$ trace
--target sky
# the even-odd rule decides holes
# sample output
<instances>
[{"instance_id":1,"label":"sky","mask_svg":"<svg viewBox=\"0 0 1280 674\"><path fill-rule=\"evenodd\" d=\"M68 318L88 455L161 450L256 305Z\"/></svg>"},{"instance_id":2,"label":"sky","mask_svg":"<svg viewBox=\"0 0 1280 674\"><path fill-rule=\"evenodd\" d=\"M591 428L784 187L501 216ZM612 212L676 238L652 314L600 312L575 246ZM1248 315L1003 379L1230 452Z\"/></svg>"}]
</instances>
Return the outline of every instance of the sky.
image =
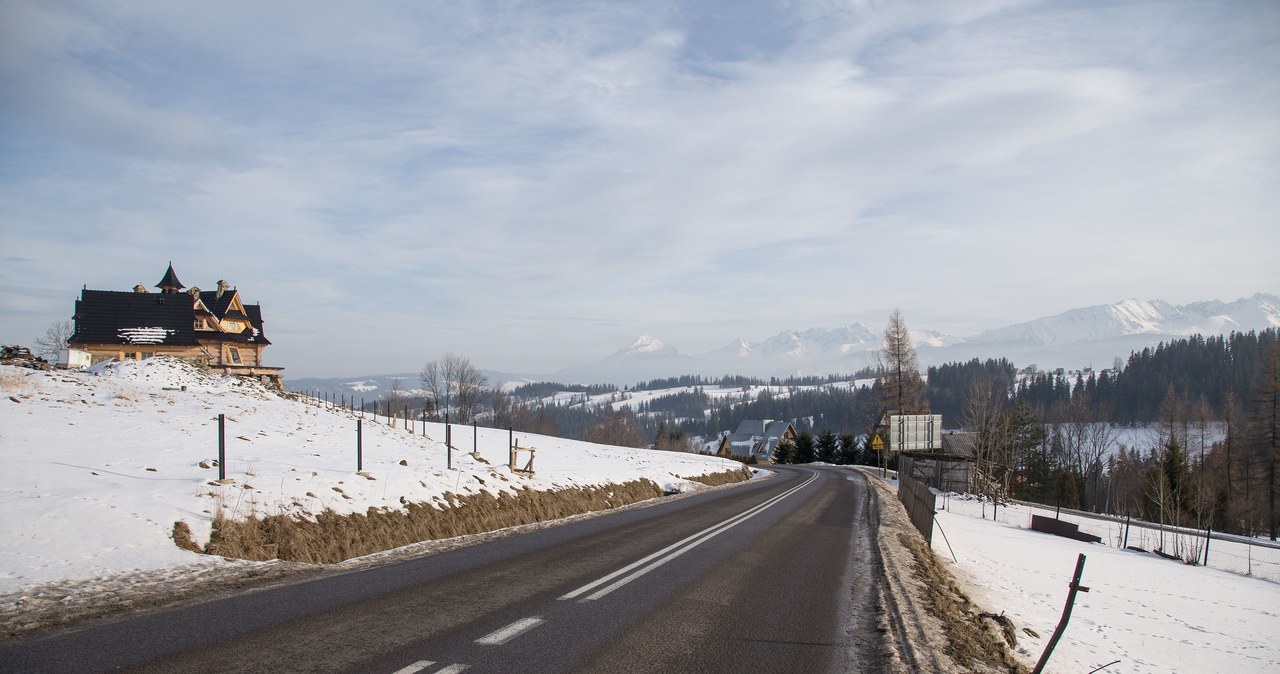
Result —
<instances>
[{"instance_id":1,"label":"sky","mask_svg":"<svg viewBox=\"0 0 1280 674\"><path fill-rule=\"evenodd\" d=\"M603 358L645 333L692 354L786 330L863 323L878 331L897 307L910 328L962 335L1130 297L1183 303L1280 291L1280 6L1272 2L833 2L218 2L0 2L0 343L30 343L55 321L70 318L80 289L119 290L158 283L170 261L184 284L210 290L223 278L264 311L268 364L286 367L285 378L406 372L451 351L486 369L537 374Z\"/></svg>"}]
</instances>

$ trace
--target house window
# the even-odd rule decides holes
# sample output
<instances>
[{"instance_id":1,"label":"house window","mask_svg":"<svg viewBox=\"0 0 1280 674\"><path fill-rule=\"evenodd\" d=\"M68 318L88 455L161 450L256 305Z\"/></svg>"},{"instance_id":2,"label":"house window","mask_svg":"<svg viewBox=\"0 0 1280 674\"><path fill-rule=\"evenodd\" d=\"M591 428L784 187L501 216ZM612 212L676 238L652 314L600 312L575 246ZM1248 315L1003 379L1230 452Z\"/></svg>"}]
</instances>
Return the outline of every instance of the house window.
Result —
<instances>
[{"instance_id":1,"label":"house window","mask_svg":"<svg viewBox=\"0 0 1280 674\"><path fill-rule=\"evenodd\" d=\"M205 319L201 318L197 318L194 322L195 329L206 329L206 324Z\"/></svg>"},{"instance_id":2,"label":"house window","mask_svg":"<svg viewBox=\"0 0 1280 674\"><path fill-rule=\"evenodd\" d=\"M241 364L241 359L237 347L229 347L229 351L231 359L234 364Z\"/></svg>"}]
</instances>

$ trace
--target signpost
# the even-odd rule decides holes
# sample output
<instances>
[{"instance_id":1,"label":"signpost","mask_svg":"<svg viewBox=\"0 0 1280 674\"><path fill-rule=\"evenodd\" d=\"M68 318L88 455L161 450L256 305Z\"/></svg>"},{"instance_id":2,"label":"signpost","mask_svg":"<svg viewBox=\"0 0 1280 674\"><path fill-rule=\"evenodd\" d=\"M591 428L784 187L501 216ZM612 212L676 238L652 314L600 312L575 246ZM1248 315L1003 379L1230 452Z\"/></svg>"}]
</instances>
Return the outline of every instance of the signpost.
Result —
<instances>
[{"instance_id":1,"label":"signpost","mask_svg":"<svg viewBox=\"0 0 1280 674\"><path fill-rule=\"evenodd\" d=\"M881 472L881 477L885 478L885 470L887 463L884 452L885 444L878 434L873 434L871 444L871 449L879 454L880 458Z\"/></svg>"}]
</instances>

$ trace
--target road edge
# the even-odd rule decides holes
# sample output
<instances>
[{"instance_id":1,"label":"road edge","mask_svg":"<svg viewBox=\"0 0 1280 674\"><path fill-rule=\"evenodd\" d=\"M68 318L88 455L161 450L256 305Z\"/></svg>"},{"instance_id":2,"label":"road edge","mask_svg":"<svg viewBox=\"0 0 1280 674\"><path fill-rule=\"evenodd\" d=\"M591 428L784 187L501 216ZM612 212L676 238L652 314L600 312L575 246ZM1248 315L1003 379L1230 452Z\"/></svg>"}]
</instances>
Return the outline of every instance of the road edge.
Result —
<instances>
[{"instance_id":1,"label":"road edge","mask_svg":"<svg viewBox=\"0 0 1280 674\"><path fill-rule=\"evenodd\" d=\"M886 581L880 592L883 609L881 630L893 635L892 642L899 658L897 672L976 672L987 673L1026 672L1025 667L1010 655L1011 651L993 632L979 622L976 627L967 617L981 612L911 524L905 509L891 486L870 470L858 469L872 487L872 522L875 527L880 569ZM966 644L969 648L963 664L952 656L958 652L956 639L967 639L980 641L981 652L996 662L975 660L972 653L973 643ZM935 606L939 601L954 602L956 611L941 611Z\"/></svg>"}]
</instances>

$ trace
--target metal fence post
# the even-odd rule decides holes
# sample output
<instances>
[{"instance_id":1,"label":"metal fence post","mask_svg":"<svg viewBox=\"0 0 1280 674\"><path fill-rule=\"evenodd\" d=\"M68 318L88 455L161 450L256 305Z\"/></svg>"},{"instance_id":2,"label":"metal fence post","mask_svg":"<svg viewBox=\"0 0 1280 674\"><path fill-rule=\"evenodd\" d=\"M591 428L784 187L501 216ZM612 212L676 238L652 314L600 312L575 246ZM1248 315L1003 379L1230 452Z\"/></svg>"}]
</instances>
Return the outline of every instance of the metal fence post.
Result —
<instances>
[{"instance_id":1,"label":"metal fence post","mask_svg":"<svg viewBox=\"0 0 1280 674\"><path fill-rule=\"evenodd\" d=\"M445 436L447 453L447 469L452 470L452 456L451 433L451 425L446 423L446 432Z\"/></svg>"},{"instance_id":2,"label":"metal fence post","mask_svg":"<svg viewBox=\"0 0 1280 674\"><path fill-rule=\"evenodd\" d=\"M362 419L357 419L357 472L362 471Z\"/></svg>"},{"instance_id":3,"label":"metal fence post","mask_svg":"<svg viewBox=\"0 0 1280 674\"><path fill-rule=\"evenodd\" d=\"M1206 539L1203 556L1203 566L1208 566L1208 556L1211 537L1212 532L1211 527L1206 527Z\"/></svg>"},{"instance_id":4,"label":"metal fence post","mask_svg":"<svg viewBox=\"0 0 1280 674\"><path fill-rule=\"evenodd\" d=\"M218 416L218 452L219 480L225 480L225 414L220 413Z\"/></svg>"}]
</instances>

